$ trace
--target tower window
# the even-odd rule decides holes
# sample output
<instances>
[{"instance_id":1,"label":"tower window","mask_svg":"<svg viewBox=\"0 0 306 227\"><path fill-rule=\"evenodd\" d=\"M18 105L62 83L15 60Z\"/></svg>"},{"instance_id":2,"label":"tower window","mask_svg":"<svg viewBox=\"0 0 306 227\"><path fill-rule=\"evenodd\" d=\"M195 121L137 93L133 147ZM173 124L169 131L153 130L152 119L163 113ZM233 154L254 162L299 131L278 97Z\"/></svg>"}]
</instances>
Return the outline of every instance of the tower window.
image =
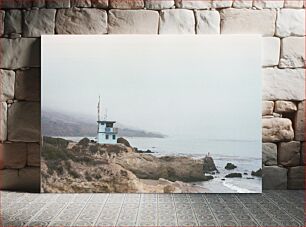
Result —
<instances>
[{"instance_id":1,"label":"tower window","mask_svg":"<svg viewBox=\"0 0 306 227\"><path fill-rule=\"evenodd\" d=\"M116 139L116 135L112 135L114 141Z\"/></svg>"},{"instance_id":2,"label":"tower window","mask_svg":"<svg viewBox=\"0 0 306 227\"><path fill-rule=\"evenodd\" d=\"M109 139L109 135L107 135L105 137L107 141Z\"/></svg>"}]
</instances>

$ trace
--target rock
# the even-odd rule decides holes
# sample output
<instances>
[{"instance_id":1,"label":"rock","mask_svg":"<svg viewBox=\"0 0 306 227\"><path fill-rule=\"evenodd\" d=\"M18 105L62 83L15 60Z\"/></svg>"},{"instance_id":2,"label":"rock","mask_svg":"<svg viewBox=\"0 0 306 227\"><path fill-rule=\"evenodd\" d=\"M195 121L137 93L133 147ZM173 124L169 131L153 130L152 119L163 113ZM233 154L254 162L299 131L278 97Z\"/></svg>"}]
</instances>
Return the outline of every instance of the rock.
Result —
<instances>
[{"instance_id":1,"label":"rock","mask_svg":"<svg viewBox=\"0 0 306 227\"><path fill-rule=\"evenodd\" d=\"M61 1L55 0L45 0L46 2L47 9L48 8L52 8L56 9L65 8L69 8L70 6L70 0L59 0Z\"/></svg>"},{"instance_id":2,"label":"rock","mask_svg":"<svg viewBox=\"0 0 306 227\"><path fill-rule=\"evenodd\" d=\"M305 10L303 9L281 9L278 13L276 24L276 36L282 37L295 36L303 36L306 34L305 31Z\"/></svg>"},{"instance_id":3,"label":"rock","mask_svg":"<svg viewBox=\"0 0 306 227\"><path fill-rule=\"evenodd\" d=\"M256 171L252 171L251 174L253 176L262 177L262 169L261 168Z\"/></svg>"},{"instance_id":4,"label":"rock","mask_svg":"<svg viewBox=\"0 0 306 227\"><path fill-rule=\"evenodd\" d=\"M295 116L294 120L295 138L293 139L300 141L305 141L305 101L298 103L298 110Z\"/></svg>"},{"instance_id":5,"label":"rock","mask_svg":"<svg viewBox=\"0 0 306 227\"><path fill-rule=\"evenodd\" d=\"M39 37L44 34L54 34L55 22L55 18L56 10L54 9L32 9L34 10L25 11L24 14L23 35L25 37Z\"/></svg>"},{"instance_id":6,"label":"rock","mask_svg":"<svg viewBox=\"0 0 306 227\"><path fill-rule=\"evenodd\" d=\"M291 120L290 119L282 118L271 118L269 119L262 119L262 138L263 142L271 142L288 141L292 140L294 137L294 132L292 126Z\"/></svg>"},{"instance_id":7,"label":"rock","mask_svg":"<svg viewBox=\"0 0 306 227\"><path fill-rule=\"evenodd\" d=\"M40 68L30 68L32 69L22 70L17 70L16 73L15 93L15 97L17 100L36 101L40 101L41 93L41 81Z\"/></svg>"},{"instance_id":8,"label":"rock","mask_svg":"<svg viewBox=\"0 0 306 227\"><path fill-rule=\"evenodd\" d=\"M268 68L264 68L263 71L263 82L262 80L263 88L262 95L264 100L296 100L294 101L301 100L305 99L305 77L303 69L286 69Z\"/></svg>"},{"instance_id":9,"label":"rock","mask_svg":"<svg viewBox=\"0 0 306 227\"><path fill-rule=\"evenodd\" d=\"M82 9L74 8L68 9L61 9L57 11L56 22L56 33L59 34L102 34L107 33L107 15L106 11L98 9L86 8L80 8Z\"/></svg>"},{"instance_id":10,"label":"rock","mask_svg":"<svg viewBox=\"0 0 306 227\"><path fill-rule=\"evenodd\" d=\"M245 172L244 174L243 172L243 175L247 175L249 174Z\"/></svg>"},{"instance_id":11,"label":"rock","mask_svg":"<svg viewBox=\"0 0 306 227\"><path fill-rule=\"evenodd\" d=\"M223 178L220 180L225 181L225 179Z\"/></svg>"},{"instance_id":12,"label":"rock","mask_svg":"<svg viewBox=\"0 0 306 227\"><path fill-rule=\"evenodd\" d=\"M170 0L166 1L162 0L145 0L145 8L148 9L157 10L168 9L174 7L174 0Z\"/></svg>"},{"instance_id":13,"label":"rock","mask_svg":"<svg viewBox=\"0 0 306 227\"><path fill-rule=\"evenodd\" d=\"M2 142L6 140L7 140L7 103L5 102L1 102L0 105L0 117L1 115L0 120L0 142Z\"/></svg>"},{"instance_id":14,"label":"rock","mask_svg":"<svg viewBox=\"0 0 306 227\"><path fill-rule=\"evenodd\" d=\"M205 157L203 160L203 173L210 173L214 171L216 171L218 174L219 172L216 167L214 161L212 157Z\"/></svg>"},{"instance_id":15,"label":"rock","mask_svg":"<svg viewBox=\"0 0 306 227\"><path fill-rule=\"evenodd\" d=\"M2 68L6 68L15 69L27 67L39 67L40 65L40 41L39 39L31 38L22 38L12 39L0 38L0 46L5 50L2 55L2 59L0 62L0 67Z\"/></svg>"},{"instance_id":16,"label":"rock","mask_svg":"<svg viewBox=\"0 0 306 227\"><path fill-rule=\"evenodd\" d=\"M25 167L26 166L27 154L27 147L25 143L7 143L1 144L0 142L0 169L8 168L13 169L20 169Z\"/></svg>"},{"instance_id":17,"label":"rock","mask_svg":"<svg viewBox=\"0 0 306 227\"><path fill-rule=\"evenodd\" d=\"M275 26L276 14L275 10L265 9L261 10L245 9L237 9L232 8L228 9L222 9L220 13L221 19L221 33L226 34L260 34L268 36L273 36L274 34Z\"/></svg>"},{"instance_id":18,"label":"rock","mask_svg":"<svg viewBox=\"0 0 306 227\"><path fill-rule=\"evenodd\" d=\"M95 8L104 8L102 9L108 8L108 0L91 0L92 6Z\"/></svg>"},{"instance_id":19,"label":"rock","mask_svg":"<svg viewBox=\"0 0 306 227\"><path fill-rule=\"evenodd\" d=\"M203 0L196 0L198 1L190 0L175 0L175 4L177 8L195 9L208 9L212 7L212 3L211 1Z\"/></svg>"},{"instance_id":20,"label":"rock","mask_svg":"<svg viewBox=\"0 0 306 227\"><path fill-rule=\"evenodd\" d=\"M40 142L40 104L35 102L17 102L12 104L12 106L8 110L8 140L18 142L20 141L25 142Z\"/></svg>"},{"instance_id":21,"label":"rock","mask_svg":"<svg viewBox=\"0 0 306 227\"><path fill-rule=\"evenodd\" d=\"M233 1L231 0L223 1L225 0L213 0L212 3L212 8L227 8L232 6Z\"/></svg>"},{"instance_id":22,"label":"rock","mask_svg":"<svg viewBox=\"0 0 306 227\"><path fill-rule=\"evenodd\" d=\"M262 65L265 66L275 66L279 64L280 48L280 39L276 37L264 37L263 39L262 37L263 53L263 61Z\"/></svg>"},{"instance_id":23,"label":"rock","mask_svg":"<svg viewBox=\"0 0 306 227\"><path fill-rule=\"evenodd\" d=\"M2 0L1 3L1 4L0 8L5 9L9 9L13 8L13 9L30 8L32 6L32 2L28 0Z\"/></svg>"},{"instance_id":24,"label":"rock","mask_svg":"<svg viewBox=\"0 0 306 227\"><path fill-rule=\"evenodd\" d=\"M83 8L87 7L91 7L91 0L70 0L71 7L78 7L82 8L85 7Z\"/></svg>"},{"instance_id":25,"label":"rock","mask_svg":"<svg viewBox=\"0 0 306 227\"><path fill-rule=\"evenodd\" d=\"M14 99L14 92L15 76L15 72L10 70L4 70L0 69L0 100L1 102Z\"/></svg>"},{"instance_id":26,"label":"rock","mask_svg":"<svg viewBox=\"0 0 306 227\"><path fill-rule=\"evenodd\" d=\"M277 164L277 145L273 143L262 143L262 161L263 165L270 166L276 166Z\"/></svg>"},{"instance_id":27,"label":"rock","mask_svg":"<svg viewBox=\"0 0 306 227\"><path fill-rule=\"evenodd\" d=\"M144 8L144 1L142 0L132 0L134 1L128 0L109 0L109 4L110 8L121 9L139 9Z\"/></svg>"},{"instance_id":28,"label":"rock","mask_svg":"<svg viewBox=\"0 0 306 227\"><path fill-rule=\"evenodd\" d=\"M84 147L87 147L89 145L90 141L88 138L85 138L81 139L78 143L78 145L80 145Z\"/></svg>"},{"instance_id":29,"label":"rock","mask_svg":"<svg viewBox=\"0 0 306 227\"><path fill-rule=\"evenodd\" d=\"M295 103L290 101L287 101L279 100L275 102L275 112L280 113L290 113L295 112L297 111L297 107Z\"/></svg>"},{"instance_id":30,"label":"rock","mask_svg":"<svg viewBox=\"0 0 306 227\"><path fill-rule=\"evenodd\" d=\"M40 167L40 145L37 143L27 143L27 151L28 149L27 158L27 166L38 167Z\"/></svg>"},{"instance_id":31,"label":"rock","mask_svg":"<svg viewBox=\"0 0 306 227\"><path fill-rule=\"evenodd\" d=\"M273 114L274 106L274 102L272 101L262 101L262 116L268 115L272 115Z\"/></svg>"},{"instance_id":32,"label":"rock","mask_svg":"<svg viewBox=\"0 0 306 227\"><path fill-rule=\"evenodd\" d=\"M227 163L225 167L226 170L232 170L238 167L232 163Z\"/></svg>"},{"instance_id":33,"label":"rock","mask_svg":"<svg viewBox=\"0 0 306 227\"><path fill-rule=\"evenodd\" d=\"M250 177L245 178L248 179L254 179L256 178Z\"/></svg>"},{"instance_id":34,"label":"rock","mask_svg":"<svg viewBox=\"0 0 306 227\"><path fill-rule=\"evenodd\" d=\"M293 167L289 168L288 175L288 189L298 190L302 190L305 189L304 181L305 177L304 173L304 166L300 166L296 167Z\"/></svg>"},{"instance_id":35,"label":"rock","mask_svg":"<svg viewBox=\"0 0 306 227\"><path fill-rule=\"evenodd\" d=\"M111 34L157 34L158 32L159 17L159 13L155 11L147 10L110 10L109 13L109 22L108 20L109 32Z\"/></svg>"},{"instance_id":36,"label":"rock","mask_svg":"<svg viewBox=\"0 0 306 227\"><path fill-rule=\"evenodd\" d=\"M287 8L303 8L303 0L285 0L284 3L284 7Z\"/></svg>"},{"instance_id":37,"label":"rock","mask_svg":"<svg viewBox=\"0 0 306 227\"><path fill-rule=\"evenodd\" d=\"M195 20L194 16L193 11L185 9L178 9L172 10L167 9L161 11L160 20L159 33L162 34L195 34Z\"/></svg>"},{"instance_id":38,"label":"rock","mask_svg":"<svg viewBox=\"0 0 306 227\"><path fill-rule=\"evenodd\" d=\"M278 163L283 166L287 167L294 166L298 166L300 163L300 142L296 141L292 141L285 143L286 142L282 142L279 144L278 155Z\"/></svg>"},{"instance_id":39,"label":"rock","mask_svg":"<svg viewBox=\"0 0 306 227\"><path fill-rule=\"evenodd\" d=\"M5 16L4 25L4 32L5 34L18 33L22 33L22 11L20 10L8 10Z\"/></svg>"},{"instance_id":40,"label":"rock","mask_svg":"<svg viewBox=\"0 0 306 227\"><path fill-rule=\"evenodd\" d=\"M131 147L129 142L127 142L129 141L123 138L124 137L120 137L117 139L117 143L119 143L123 144L128 147Z\"/></svg>"},{"instance_id":41,"label":"rock","mask_svg":"<svg viewBox=\"0 0 306 227\"><path fill-rule=\"evenodd\" d=\"M3 190L10 190L28 192L40 192L40 168L34 167L29 167L18 170L8 169L0 170L0 174L1 182L0 188Z\"/></svg>"},{"instance_id":42,"label":"rock","mask_svg":"<svg viewBox=\"0 0 306 227\"><path fill-rule=\"evenodd\" d=\"M220 15L218 11L198 10L196 12L195 10L196 24L196 33L199 34L220 34Z\"/></svg>"},{"instance_id":43,"label":"rock","mask_svg":"<svg viewBox=\"0 0 306 227\"><path fill-rule=\"evenodd\" d=\"M229 174L228 174L224 177L227 178L242 178L242 174L240 173L231 173Z\"/></svg>"},{"instance_id":44,"label":"rock","mask_svg":"<svg viewBox=\"0 0 306 227\"><path fill-rule=\"evenodd\" d=\"M304 67L305 65L305 38L303 37L288 37L282 39L282 46L281 57L279 66L282 68L293 68Z\"/></svg>"},{"instance_id":45,"label":"rock","mask_svg":"<svg viewBox=\"0 0 306 227\"><path fill-rule=\"evenodd\" d=\"M275 166L267 166L263 167L263 173L262 177L263 183L263 189L268 190L278 190L278 189L282 190L287 189L287 169L281 167Z\"/></svg>"},{"instance_id":46,"label":"rock","mask_svg":"<svg viewBox=\"0 0 306 227\"><path fill-rule=\"evenodd\" d=\"M272 0L274 1L268 0L254 0L253 5L255 7L258 9L271 8L283 8L284 2L284 0Z\"/></svg>"},{"instance_id":47,"label":"rock","mask_svg":"<svg viewBox=\"0 0 306 227\"><path fill-rule=\"evenodd\" d=\"M248 0L234 0L233 3L233 7L236 8L252 8L253 2Z\"/></svg>"}]
</instances>

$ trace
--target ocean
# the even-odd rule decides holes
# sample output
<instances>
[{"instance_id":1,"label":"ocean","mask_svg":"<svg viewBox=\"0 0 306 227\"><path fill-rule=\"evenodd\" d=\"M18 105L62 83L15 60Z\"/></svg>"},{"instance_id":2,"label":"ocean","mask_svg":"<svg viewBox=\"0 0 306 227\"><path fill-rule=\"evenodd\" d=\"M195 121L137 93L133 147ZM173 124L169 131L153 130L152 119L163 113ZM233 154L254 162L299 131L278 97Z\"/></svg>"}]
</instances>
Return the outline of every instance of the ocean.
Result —
<instances>
[{"instance_id":1,"label":"ocean","mask_svg":"<svg viewBox=\"0 0 306 227\"><path fill-rule=\"evenodd\" d=\"M202 182L193 182L193 183L209 190L209 192L216 193L261 193L262 187L262 179L259 177L255 177L251 176L251 172L262 168L262 160L261 141L248 141L226 140L216 140L197 137L170 136L165 138L130 137L126 137L132 147L136 147L141 150L151 150L155 156L164 156L168 155L177 156L188 156L197 159L203 158L208 154L213 158L216 166L220 173L215 175L213 180ZM242 173L243 177L241 178L227 178L223 180L227 174L232 173L233 172ZM227 170L224 168L229 161L237 166L237 168L233 170ZM65 139L76 141L80 141L81 137L66 137Z\"/></svg>"}]
</instances>

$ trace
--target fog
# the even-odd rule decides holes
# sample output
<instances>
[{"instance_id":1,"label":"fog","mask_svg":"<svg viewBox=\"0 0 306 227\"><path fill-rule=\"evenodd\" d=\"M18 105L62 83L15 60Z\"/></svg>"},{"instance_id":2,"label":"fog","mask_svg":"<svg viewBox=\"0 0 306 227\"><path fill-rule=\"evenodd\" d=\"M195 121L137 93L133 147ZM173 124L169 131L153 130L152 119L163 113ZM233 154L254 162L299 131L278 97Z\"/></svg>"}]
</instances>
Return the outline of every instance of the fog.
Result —
<instances>
[{"instance_id":1,"label":"fog","mask_svg":"<svg viewBox=\"0 0 306 227\"><path fill-rule=\"evenodd\" d=\"M261 37L256 35L212 35L208 36L200 35L196 36L182 35L178 36L164 35L157 36L149 35L98 35L90 36L84 35L54 36L48 35L42 37L42 108L70 114L74 116L86 115L94 121L97 119L97 108L98 96L101 96L102 118L107 107L107 119L116 121L128 126L169 135L191 136L210 139L260 140L261 136Z\"/></svg>"}]
</instances>

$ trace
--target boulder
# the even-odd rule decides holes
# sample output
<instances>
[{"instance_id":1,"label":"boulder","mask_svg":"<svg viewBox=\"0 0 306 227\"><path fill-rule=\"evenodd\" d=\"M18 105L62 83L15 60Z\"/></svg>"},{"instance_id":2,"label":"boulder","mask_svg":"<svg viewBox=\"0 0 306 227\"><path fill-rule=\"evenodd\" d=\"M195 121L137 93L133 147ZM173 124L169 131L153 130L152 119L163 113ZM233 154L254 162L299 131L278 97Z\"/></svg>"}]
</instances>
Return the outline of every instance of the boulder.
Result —
<instances>
[{"instance_id":1,"label":"boulder","mask_svg":"<svg viewBox=\"0 0 306 227\"><path fill-rule=\"evenodd\" d=\"M84 147L87 147L89 145L90 141L88 138L85 138L81 139L78 143L78 145L80 145Z\"/></svg>"},{"instance_id":2,"label":"boulder","mask_svg":"<svg viewBox=\"0 0 306 227\"><path fill-rule=\"evenodd\" d=\"M27 145L24 143L7 143L1 144L0 142L0 169L8 168L13 169L20 169L25 167L26 166L27 154Z\"/></svg>"},{"instance_id":3,"label":"boulder","mask_svg":"<svg viewBox=\"0 0 306 227\"><path fill-rule=\"evenodd\" d=\"M262 177L263 183L263 189L270 190L279 190L277 189L286 190L287 188L287 169L285 168L280 167L276 166L266 166L264 167L263 168L263 173Z\"/></svg>"},{"instance_id":4,"label":"boulder","mask_svg":"<svg viewBox=\"0 0 306 227\"><path fill-rule=\"evenodd\" d=\"M293 167L289 168L288 175L288 189L298 190L302 190L306 188L305 187L304 183L305 177L304 166L299 166L297 167Z\"/></svg>"},{"instance_id":5,"label":"boulder","mask_svg":"<svg viewBox=\"0 0 306 227\"><path fill-rule=\"evenodd\" d=\"M288 37L282 39L281 53L281 57L279 66L282 68L295 68L304 67L305 65L305 37Z\"/></svg>"},{"instance_id":6,"label":"boulder","mask_svg":"<svg viewBox=\"0 0 306 227\"><path fill-rule=\"evenodd\" d=\"M295 36L305 36L305 9L280 9L277 14L276 26L276 30L275 32L276 36L282 37Z\"/></svg>"},{"instance_id":7,"label":"boulder","mask_svg":"<svg viewBox=\"0 0 306 227\"><path fill-rule=\"evenodd\" d=\"M273 143L262 143L262 161L263 165L269 166L273 166L277 165L277 145Z\"/></svg>"},{"instance_id":8,"label":"boulder","mask_svg":"<svg viewBox=\"0 0 306 227\"><path fill-rule=\"evenodd\" d=\"M227 163L225 167L225 169L230 170L232 170L238 167L232 163Z\"/></svg>"},{"instance_id":9,"label":"boulder","mask_svg":"<svg viewBox=\"0 0 306 227\"><path fill-rule=\"evenodd\" d=\"M297 111L297 107L295 103L291 101L287 101L279 100L275 102L275 112L280 113L291 113Z\"/></svg>"},{"instance_id":10,"label":"boulder","mask_svg":"<svg viewBox=\"0 0 306 227\"><path fill-rule=\"evenodd\" d=\"M292 126L291 120L290 119L282 118L271 118L265 119L266 118L262 119L262 138L263 142L271 142L288 141L292 140L294 137L294 132Z\"/></svg>"},{"instance_id":11,"label":"boulder","mask_svg":"<svg viewBox=\"0 0 306 227\"><path fill-rule=\"evenodd\" d=\"M149 10L110 10L109 13L108 26L108 30L110 34L157 34L158 32L159 17L159 13L155 11Z\"/></svg>"},{"instance_id":12,"label":"boulder","mask_svg":"<svg viewBox=\"0 0 306 227\"><path fill-rule=\"evenodd\" d=\"M303 101L298 104L298 110L295 116L294 120L295 138L293 139L300 141L305 141L305 101Z\"/></svg>"},{"instance_id":13,"label":"boulder","mask_svg":"<svg viewBox=\"0 0 306 227\"><path fill-rule=\"evenodd\" d=\"M253 176L262 177L262 169L261 168L256 171L252 171L251 174Z\"/></svg>"},{"instance_id":14,"label":"boulder","mask_svg":"<svg viewBox=\"0 0 306 227\"><path fill-rule=\"evenodd\" d=\"M195 11L196 23L196 33L199 34L220 34L220 15L218 11L196 10L198 11Z\"/></svg>"},{"instance_id":15,"label":"boulder","mask_svg":"<svg viewBox=\"0 0 306 227\"><path fill-rule=\"evenodd\" d=\"M102 34L107 33L107 15L106 11L100 9L88 8L72 8L68 9L61 9L57 11L56 22L56 33L59 34Z\"/></svg>"},{"instance_id":16,"label":"boulder","mask_svg":"<svg viewBox=\"0 0 306 227\"><path fill-rule=\"evenodd\" d=\"M162 34L195 34L195 20L193 11L185 9L174 9L176 10L169 9L165 9L167 10L162 10L160 16L160 20L159 33Z\"/></svg>"},{"instance_id":17,"label":"boulder","mask_svg":"<svg viewBox=\"0 0 306 227\"><path fill-rule=\"evenodd\" d=\"M41 95L41 81L40 68L30 68L32 69L22 70L17 70L16 73L15 93L15 97L17 100L36 101L40 101Z\"/></svg>"},{"instance_id":18,"label":"boulder","mask_svg":"<svg viewBox=\"0 0 306 227\"><path fill-rule=\"evenodd\" d=\"M14 98L15 77L15 72L11 70L4 70L0 69L0 101L4 102L9 100L13 100Z\"/></svg>"},{"instance_id":19,"label":"boulder","mask_svg":"<svg viewBox=\"0 0 306 227\"><path fill-rule=\"evenodd\" d=\"M287 167L298 166L300 163L300 142L296 141L292 141L285 143L286 142L282 142L279 144L278 153L278 163L283 166Z\"/></svg>"},{"instance_id":20,"label":"boulder","mask_svg":"<svg viewBox=\"0 0 306 227\"><path fill-rule=\"evenodd\" d=\"M242 174L240 173L231 173L229 174L228 174L224 177L227 178L242 178Z\"/></svg>"},{"instance_id":21,"label":"boulder","mask_svg":"<svg viewBox=\"0 0 306 227\"><path fill-rule=\"evenodd\" d=\"M123 138L124 137L120 137L117 139L117 143L123 144L128 147L131 147L129 142L127 142L129 141Z\"/></svg>"},{"instance_id":22,"label":"boulder","mask_svg":"<svg viewBox=\"0 0 306 227\"><path fill-rule=\"evenodd\" d=\"M214 161L212 157L205 157L203 160L203 172L206 173L212 173L214 171L219 172L216 167Z\"/></svg>"},{"instance_id":23,"label":"boulder","mask_svg":"<svg viewBox=\"0 0 306 227\"><path fill-rule=\"evenodd\" d=\"M273 113L274 106L274 102L272 101L262 101L262 116L268 115L272 115Z\"/></svg>"}]
</instances>

